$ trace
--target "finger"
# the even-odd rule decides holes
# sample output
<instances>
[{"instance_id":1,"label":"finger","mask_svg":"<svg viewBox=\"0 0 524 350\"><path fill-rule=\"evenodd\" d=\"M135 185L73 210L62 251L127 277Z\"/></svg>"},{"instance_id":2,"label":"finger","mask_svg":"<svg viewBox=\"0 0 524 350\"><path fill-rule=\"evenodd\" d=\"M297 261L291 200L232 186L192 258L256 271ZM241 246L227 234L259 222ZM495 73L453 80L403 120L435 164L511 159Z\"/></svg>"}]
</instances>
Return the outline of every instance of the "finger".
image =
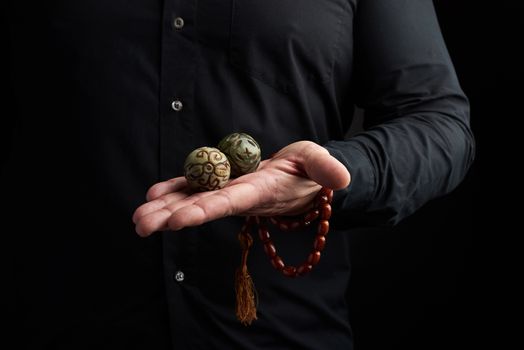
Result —
<instances>
[{"instance_id":1,"label":"finger","mask_svg":"<svg viewBox=\"0 0 524 350\"><path fill-rule=\"evenodd\" d=\"M332 156L329 153L326 149L315 144L312 144L304 149L304 167L308 177L322 186L335 190L344 188L348 186L351 180L350 174L346 167L342 163Z\"/></svg>"},{"instance_id":2,"label":"finger","mask_svg":"<svg viewBox=\"0 0 524 350\"><path fill-rule=\"evenodd\" d=\"M157 231L164 230L168 228L167 222L173 212L181 208L191 205L195 202L207 196L212 195L212 192L202 192L188 195L189 190L186 191L167 194L154 201L147 203L138 208L134 216L137 234L144 237L148 236Z\"/></svg>"},{"instance_id":3,"label":"finger","mask_svg":"<svg viewBox=\"0 0 524 350\"><path fill-rule=\"evenodd\" d=\"M132 219L135 224L136 224L139 218L148 214L154 211L159 210L163 208L166 208L173 203L178 202L189 196L185 191L181 192L169 193L151 201L143 204L135 210Z\"/></svg>"},{"instance_id":4,"label":"finger","mask_svg":"<svg viewBox=\"0 0 524 350\"><path fill-rule=\"evenodd\" d=\"M187 197L180 200L175 201L171 201L165 208L171 212L173 213L183 207L190 205L203 198L213 195L216 191L208 191L192 193L188 191L188 195Z\"/></svg>"},{"instance_id":5,"label":"finger","mask_svg":"<svg viewBox=\"0 0 524 350\"><path fill-rule=\"evenodd\" d=\"M146 237L157 231L167 229L167 224L168 220L172 214L169 210L163 208L142 216L137 220L135 229L137 234L142 237Z\"/></svg>"},{"instance_id":6,"label":"finger","mask_svg":"<svg viewBox=\"0 0 524 350\"><path fill-rule=\"evenodd\" d=\"M261 203L265 203L270 195L267 191L263 191L257 183L252 182L248 183L241 183L227 187L199 200L190 205L181 208L173 213L168 221L168 226L173 230L178 230L185 227L200 225L207 222L228 216L242 213Z\"/></svg>"},{"instance_id":7,"label":"finger","mask_svg":"<svg viewBox=\"0 0 524 350\"><path fill-rule=\"evenodd\" d=\"M147 201L151 201L159 197L168 193L179 191L187 187L187 180L183 177L178 177L162 182L156 184L151 187L147 192L146 197Z\"/></svg>"}]
</instances>

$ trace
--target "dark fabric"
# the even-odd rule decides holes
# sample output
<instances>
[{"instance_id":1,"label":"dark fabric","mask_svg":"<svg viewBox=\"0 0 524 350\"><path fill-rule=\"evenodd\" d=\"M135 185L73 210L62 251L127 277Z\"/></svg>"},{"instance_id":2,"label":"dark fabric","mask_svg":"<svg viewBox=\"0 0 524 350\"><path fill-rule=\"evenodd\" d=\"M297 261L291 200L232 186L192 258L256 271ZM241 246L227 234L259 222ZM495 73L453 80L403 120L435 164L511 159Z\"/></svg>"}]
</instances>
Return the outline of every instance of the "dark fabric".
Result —
<instances>
[{"instance_id":1,"label":"dark fabric","mask_svg":"<svg viewBox=\"0 0 524 350\"><path fill-rule=\"evenodd\" d=\"M352 349L352 339L345 296L350 273L347 236L355 225L394 224L431 199L449 192L460 182L473 158L474 143L469 127L468 101L459 87L430 0L264 0L142 1L138 0L34 1L7 1L8 97L3 143L8 151L2 159L1 192L8 207L2 213L10 262L14 265L13 282L15 336L22 348L41 349L83 348L200 349ZM243 219L233 217L175 233L164 232L143 240L135 234L130 215L143 202L147 188L158 181L181 175L185 155L198 146L215 146L224 135L237 131L247 132L260 142L265 157L296 140L311 140L323 145L350 169L353 183L335 196L333 227L320 264L309 276L290 280L274 272L258 241L249 256L249 266L259 294L259 319L249 327L241 326L234 317L233 275L241 257L236 235ZM281 255L291 264L302 262L310 250L313 232L282 235L273 233ZM345 140L356 104L366 111L366 131ZM170 107L175 98L184 103L179 113ZM182 30L173 27L175 16L185 19ZM184 271L184 282L174 281L176 271Z\"/></svg>"}]
</instances>

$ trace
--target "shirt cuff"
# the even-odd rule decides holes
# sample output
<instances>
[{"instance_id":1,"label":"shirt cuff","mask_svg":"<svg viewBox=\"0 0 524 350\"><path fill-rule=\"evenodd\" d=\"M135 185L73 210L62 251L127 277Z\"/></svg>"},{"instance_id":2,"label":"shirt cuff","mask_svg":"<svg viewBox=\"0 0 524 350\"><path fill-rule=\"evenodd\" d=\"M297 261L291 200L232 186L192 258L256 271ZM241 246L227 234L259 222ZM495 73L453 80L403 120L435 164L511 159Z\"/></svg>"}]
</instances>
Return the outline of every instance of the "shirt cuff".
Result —
<instances>
[{"instance_id":1,"label":"shirt cuff","mask_svg":"<svg viewBox=\"0 0 524 350\"><path fill-rule=\"evenodd\" d=\"M349 140L345 141L330 141L324 145L331 155L340 161L349 170L351 177L351 181L349 186L344 189L335 191L333 202L333 208L334 212L351 210L364 211L372 201L376 186L376 178L374 169L370 160L361 148L362 146L358 143Z\"/></svg>"}]
</instances>

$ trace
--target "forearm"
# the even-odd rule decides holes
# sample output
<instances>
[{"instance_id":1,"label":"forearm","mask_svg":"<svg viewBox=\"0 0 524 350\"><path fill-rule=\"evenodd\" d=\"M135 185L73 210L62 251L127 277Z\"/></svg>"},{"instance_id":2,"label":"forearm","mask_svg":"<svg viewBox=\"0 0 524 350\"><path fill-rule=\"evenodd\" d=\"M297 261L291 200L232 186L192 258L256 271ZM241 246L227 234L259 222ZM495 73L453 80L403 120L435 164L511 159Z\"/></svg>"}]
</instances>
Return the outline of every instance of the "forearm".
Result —
<instances>
[{"instance_id":1,"label":"forearm","mask_svg":"<svg viewBox=\"0 0 524 350\"><path fill-rule=\"evenodd\" d=\"M365 131L346 141L332 141L324 146L350 170L352 181L347 189L336 194L334 205L338 212L337 219L344 224L394 224L413 212L429 200L447 193L457 186L465 175L474 157L474 142L469 123L469 103L460 86L439 28L431 0L359 0L356 14L354 71L356 76L357 105L365 110Z\"/></svg>"},{"instance_id":2,"label":"forearm","mask_svg":"<svg viewBox=\"0 0 524 350\"><path fill-rule=\"evenodd\" d=\"M466 118L434 112L414 112L372 128L345 141L332 141L325 145L328 150L349 169L353 180L348 188L335 194L335 205L338 215L343 222L357 224L394 224L412 213L429 200L447 193L454 189L465 176L474 156L474 141ZM461 103L467 104L465 100Z\"/></svg>"}]
</instances>

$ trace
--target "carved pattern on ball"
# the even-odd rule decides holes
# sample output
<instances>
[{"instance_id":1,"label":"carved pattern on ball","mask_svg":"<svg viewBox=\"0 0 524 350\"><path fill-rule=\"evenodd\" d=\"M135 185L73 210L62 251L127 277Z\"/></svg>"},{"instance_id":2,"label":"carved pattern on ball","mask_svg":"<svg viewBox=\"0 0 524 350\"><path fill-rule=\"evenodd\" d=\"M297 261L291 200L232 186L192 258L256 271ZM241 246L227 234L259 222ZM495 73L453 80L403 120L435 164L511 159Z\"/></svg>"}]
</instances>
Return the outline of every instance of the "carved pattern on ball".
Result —
<instances>
[{"instance_id":1,"label":"carved pattern on ball","mask_svg":"<svg viewBox=\"0 0 524 350\"><path fill-rule=\"evenodd\" d=\"M208 191L223 188L228 182L230 175L231 168L227 157L218 149L210 147L201 147L191 152L186 158L184 166L184 175L187 180L189 185L193 190L200 191Z\"/></svg>"},{"instance_id":2,"label":"carved pattern on ball","mask_svg":"<svg viewBox=\"0 0 524 350\"><path fill-rule=\"evenodd\" d=\"M228 157L231 167L231 176L236 177L256 171L261 161L261 149L257 142L250 135L243 133L234 133L227 136L220 141L218 148Z\"/></svg>"}]
</instances>

